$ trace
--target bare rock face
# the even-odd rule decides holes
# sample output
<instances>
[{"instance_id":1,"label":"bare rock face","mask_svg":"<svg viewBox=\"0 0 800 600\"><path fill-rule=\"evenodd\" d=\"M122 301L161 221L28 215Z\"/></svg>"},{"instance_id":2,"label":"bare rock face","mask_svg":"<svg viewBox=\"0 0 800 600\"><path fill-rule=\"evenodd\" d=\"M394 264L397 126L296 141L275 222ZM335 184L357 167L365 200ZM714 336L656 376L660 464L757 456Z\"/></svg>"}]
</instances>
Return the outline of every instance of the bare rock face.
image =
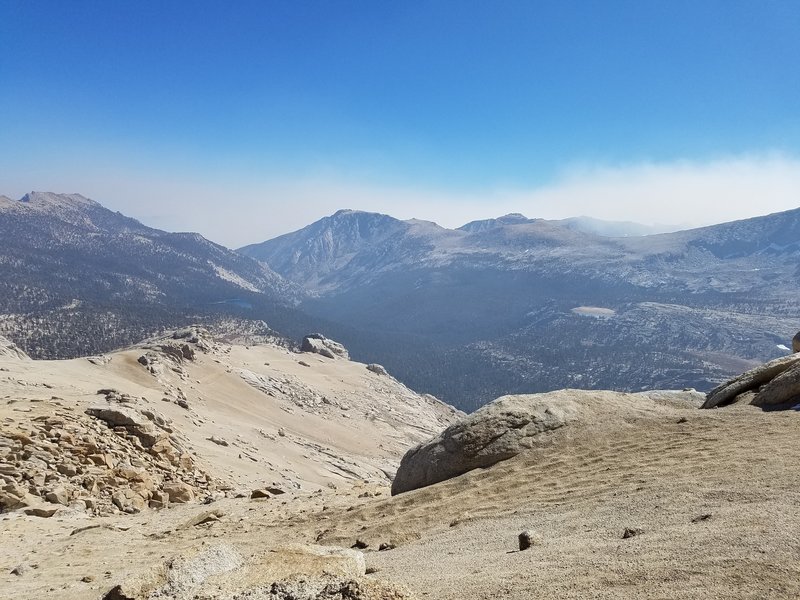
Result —
<instances>
[{"instance_id":1,"label":"bare rock face","mask_svg":"<svg viewBox=\"0 0 800 600\"><path fill-rule=\"evenodd\" d=\"M800 351L800 332L798 332L794 337L792 341L792 348L794 353L799 353Z\"/></svg>"},{"instance_id":2,"label":"bare rock face","mask_svg":"<svg viewBox=\"0 0 800 600\"><path fill-rule=\"evenodd\" d=\"M800 365L800 352L791 355L779 358L754 368L722 384L708 393L702 408L715 408L724 406L733 402L741 395L757 390L763 386L769 388L761 398L753 403L762 406L781 404L786 402L792 397L787 395L792 386L794 375L786 378L779 378L784 372L793 371ZM771 382L778 379L776 385L772 386Z\"/></svg>"},{"instance_id":3,"label":"bare rock face","mask_svg":"<svg viewBox=\"0 0 800 600\"><path fill-rule=\"evenodd\" d=\"M560 428L576 418L579 406L568 397L556 402L551 394L508 396L498 399L444 430L439 436L408 451L402 460L392 485L392 495L437 483L477 468L483 468L513 457L538 443L546 433Z\"/></svg>"},{"instance_id":4,"label":"bare rock face","mask_svg":"<svg viewBox=\"0 0 800 600\"><path fill-rule=\"evenodd\" d=\"M304 337L301 346L301 351L304 352L316 353L331 359L340 358L349 360L349 354L347 350L341 343L331 340L321 334L317 333Z\"/></svg>"},{"instance_id":5,"label":"bare rock face","mask_svg":"<svg viewBox=\"0 0 800 600\"><path fill-rule=\"evenodd\" d=\"M17 360L31 360L25 352L24 352L12 342L3 336L0 336L0 358L7 358Z\"/></svg>"},{"instance_id":6,"label":"bare rock face","mask_svg":"<svg viewBox=\"0 0 800 600\"><path fill-rule=\"evenodd\" d=\"M759 390L752 399L751 404L762 407L778 406L792 402L795 399L800 398L800 363L798 363L777 376Z\"/></svg>"}]
</instances>

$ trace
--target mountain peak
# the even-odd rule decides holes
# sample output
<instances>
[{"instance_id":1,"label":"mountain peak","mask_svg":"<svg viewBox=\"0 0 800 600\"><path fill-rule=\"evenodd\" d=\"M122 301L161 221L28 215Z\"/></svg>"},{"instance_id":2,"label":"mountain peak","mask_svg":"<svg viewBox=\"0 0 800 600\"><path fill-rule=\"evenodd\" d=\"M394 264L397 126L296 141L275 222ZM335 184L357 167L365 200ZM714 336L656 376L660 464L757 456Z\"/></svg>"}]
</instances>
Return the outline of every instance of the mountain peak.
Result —
<instances>
[{"instance_id":1,"label":"mountain peak","mask_svg":"<svg viewBox=\"0 0 800 600\"><path fill-rule=\"evenodd\" d=\"M49 192L43 192L31 191L20 198L19 202L30 205L47 205L51 206L55 205L62 206L66 205L71 206L79 206L83 207L90 206L98 206L98 203L79 194L61 194Z\"/></svg>"},{"instance_id":2,"label":"mountain peak","mask_svg":"<svg viewBox=\"0 0 800 600\"><path fill-rule=\"evenodd\" d=\"M500 217L488 219L472 221L458 228L458 230L465 231L471 233L476 233L485 231L506 225L529 223L532 221L520 213L510 213Z\"/></svg>"}]
</instances>

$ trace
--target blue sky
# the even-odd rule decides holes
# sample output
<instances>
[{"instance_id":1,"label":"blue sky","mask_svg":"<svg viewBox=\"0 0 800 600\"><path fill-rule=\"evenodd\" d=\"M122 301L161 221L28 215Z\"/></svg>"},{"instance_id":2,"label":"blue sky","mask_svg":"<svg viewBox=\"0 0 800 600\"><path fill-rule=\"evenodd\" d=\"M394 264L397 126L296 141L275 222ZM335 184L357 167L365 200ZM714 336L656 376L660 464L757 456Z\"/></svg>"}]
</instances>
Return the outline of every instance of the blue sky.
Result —
<instances>
[{"instance_id":1,"label":"blue sky","mask_svg":"<svg viewBox=\"0 0 800 600\"><path fill-rule=\"evenodd\" d=\"M800 206L800 3L775 1L560 1L360 2L50 1L0 0L0 192L16 197L31 189L82 193L118 210L167 229L194 229L231 247L275 236L344 206L426 218L450 225L512 211L545 218L586 214L603 218L699 224Z\"/></svg>"}]
</instances>

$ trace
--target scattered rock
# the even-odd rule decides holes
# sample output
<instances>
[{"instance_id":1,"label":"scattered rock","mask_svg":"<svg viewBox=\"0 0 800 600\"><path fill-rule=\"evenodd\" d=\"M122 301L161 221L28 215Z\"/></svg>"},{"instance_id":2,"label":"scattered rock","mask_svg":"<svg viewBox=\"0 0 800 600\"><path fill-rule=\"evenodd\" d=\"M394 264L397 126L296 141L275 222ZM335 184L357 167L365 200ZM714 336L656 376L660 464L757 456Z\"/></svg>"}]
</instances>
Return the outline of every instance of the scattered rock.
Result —
<instances>
[{"instance_id":1,"label":"scattered rock","mask_svg":"<svg viewBox=\"0 0 800 600\"><path fill-rule=\"evenodd\" d=\"M268 499L272 497L267 490L263 489L256 489L251 492L250 497L252 499Z\"/></svg>"},{"instance_id":2,"label":"scattered rock","mask_svg":"<svg viewBox=\"0 0 800 600\"><path fill-rule=\"evenodd\" d=\"M321 334L318 333L305 336L302 341L300 350L303 352L315 353L331 359L341 358L349 360L349 354L346 348L341 344L333 340L327 338Z\"/></svg>"},{"instance_id":3,"label":"scattered rock","mask_svg":"<svg viewBox=\"0 0 800 600\"><path fill-rule=\"evenodd\" d=\"M178 504L179 503L184 503L191 502L195 499L193 488L187 484L182 482L171 482L163 485L162 489L168 496L169 502Z\"/></svg>"},{"instance_id":4,"label":"scattered rock","mask_svg":"<svg viewBox=\"0 0 800 600\"><path fill-rule=\"evenodd\" d=\"M218 445L227 447L230 444L225 440L212 435L209 439L212 442Z\"/></svg>"},{"instance_id":5,"label":"scattered rock","mask_svg":"<svg viewBox=\"0 0 800 600\"><path fill-rule=\"evenodd\" d=\"M22 576L23 575L29 571L29 569L26 565L22 564L15 566L11 571L10 574L18 576Z\"/></svg>"},{"instance_id":6,"label":"scattered rock","mask_svg":"<svg viewBox=\"0 0 800 600\"><path fill-rule=\"evenodd\" d=\"M360 539L357 539L353 545L350 547L352 548L361 550L366 549L369 545L369 544Z\"/></svg>"},{"instance_id":7,"label":"scattered rock","mask_svg":"<svg viewBox=\"0 0 800 600\"><path fill-rule=\"evenodd\" d=\"M694 518L693 518L691 522L696 524L707 520L711 518L713 514L709 513L705 513L707 514L702 514Z\"/></svg>"},{"instance_id":8,"label":"scattered rock","mask_svg":"<svg viewBox=\"0 0 800 600\"><path fill-rule=\"evenodd\" d=\"M60 504L65 506L69 504L69 496L64 488L58 488L46 493L45 497L46 501L55 504Z\"/></svg>"},{"instance_id":9,"label":"scattered rock","mask_svg":"<svg viewBox=\"0 0 800 600\"><path fill-rule=\"evenodd\" d=\"M22 510L23 513L29 516L33 516L43 518L48 518L53 516L59 509L55 507L35 506L33 507L29 507Z\"/></svg>"},{"instance_id":10,"label":"scattered rock","mask_svg":"<svg viewBox=\"0 0 800 600\"><path fill-rule=\"evenodd\" d=\"M379 545L379 551L386 551L391 550L396 548L396 544L389 542L384 542Z\"/></svg>"},{"instance_id":11,"label":"scattered rock","mask_svg":"<svg viewBox=\"0 0 800 600\"><path fill-rule=\"evenodd\" d=\"M626 527L623 532L622 539L628 539L642 534L645 532L639 528L630 528Z\"/></svg>"},{"instance_id":12,"label":"scattered rock","mask_svg":"<svg viewBox=\"0 0 800 600\"><path fill-rule=\"evenodd\" d=\"M188 529L197 526L210 523L218 522L224 514L221 510L217 509L202 512L183 524L179 529Z\"/></svg>"},{"instance_id":13,"label":"scattered rock","mask_svg":"<svg viewBox=\"0 0 800 600\"><path fill-rule=\"evenodd\" d=\"M541 539L538 535L533 532L529 530L525 530L519 534L518 538L519 550L522 551L526 550L535 545L541 545Z\"/></svg>"},{"instance_id":14,"label":"scattered rock","mask_svg":"<svg viewBox=\"0 0 800 600\"><path fill-rule=\"evenodd\" d=\"M389 376L388 372L382 365L373 363L366 366L366 369L376 374L383 376Z\"/></svg>"}]
</instances>

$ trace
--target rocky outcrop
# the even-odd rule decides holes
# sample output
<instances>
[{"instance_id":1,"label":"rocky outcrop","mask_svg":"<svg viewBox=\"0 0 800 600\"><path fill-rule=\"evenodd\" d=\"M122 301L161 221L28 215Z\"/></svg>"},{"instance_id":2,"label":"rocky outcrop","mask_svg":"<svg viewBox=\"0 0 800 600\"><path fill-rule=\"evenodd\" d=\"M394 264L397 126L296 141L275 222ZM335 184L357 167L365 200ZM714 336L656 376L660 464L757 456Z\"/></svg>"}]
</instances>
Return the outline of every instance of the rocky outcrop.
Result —
<instances>
[{"instance_id":1,"label":"rocky outcrop","mask_svg":"<svg viewBox=\"0 0 800 600\"><path fill-rule=\"evenodd\" d=\"M25 352L24 352L12 342L3 336L0 336L0 359L4 358L16 360L31 360Z\"/></svg>"},{"instance_id":2,"label":"rocky outcrop","mask_svg":"<svg viewBox=\"0 0 800 600\"><path fill-rule=\"evenodd\" d=\"M392 495L433 484L456 476L477 468L486 467L510 458L540 442L546 433L560 428L576 418L579 408L575 402L567 398L554 402L552 397L545 395L527 395L523 396L508 396L500 398L446 429L437 437L408 451L403 458L392 485Z\"/></svg>"},{"instance_id":3,"label":"rocky outcrop","mask_svg":"<svg viewBox=\"0 0 800 600\"><path fill-rule=\"evenodd\" d=\"M789 403L800 403L800 362L777 376L768 383L761 387L750 403L756 406L765 407L780 406Z\"/></svg>"},{"instance_id":4,"label":"rocky outcrop","mask_svg":"<svg viewBox=\"0 0 800 600\"><path fill-rule=\"evenodd\" d=\"M792 397L798 395L796 379L798 376L797 371L800 364L800 352L791 355L779 358L754 368L722 384L708 393L701 408L715 408L724 406L738 401L740 397L749 392L757 392L754 397L750 399L753 404L764 407L781 405L791 401Z\"/></svg>"},{"instance_id":5,"label":"rocky outcrop","mask_svg":"<svg viewBox=\"0 0 800 600\"><path fill-rule=\"evenodd\" d=\"M142 400L112 389L102 389L107 401L89 406L83 415L67 410L56 410L54 414L35 417L19 428L5 427L0 433L0 512L19 510L35 516L51 516L61 509L81 510L94 515L106 515L118 512L133 513L150 508L164 508L171 502L185 502L216 492L216 483L196 466L185 448L186 441L174 430L170 421L151 408L134 406Z\"/></svg>"},{"instance_id":6,"label":"rocky outcrop","mask_svg":"<svg viewBox=\"0 0 800 600\"><path fill-rule=\"evenodd\" d=\"M388 371L380 364L373 363L366 365L366 369L378 375L385 376L389 376Z\"/></svg>"},{"instance_id":7,"label":"rocky outcrop","mask_svg":"<svg viewBox=\"0 0 800 600\"><path fill-rule=\"evenodd\" d=\"M792 349L794 353L799 353L800 351L800 332L798 332L794 337L792 341Z\"/></svg>"},{"instance_id":8,"label":"rocky outcrop","mask_svg":"<svg viewBox=\"0 0 800 600\"><path fill-rule=\"evenodd\" d=\"M541 394L509 396L501 397L449 427L436 437L409 450L403 458L392 485L393 495L434 484L457 476L477 468L485 468L551 442L553 433L562 428L580 425L594 431L598 427L614 426L622 420L630 422L640 419L675 417L677 411L694 410L701 403L702 395L696 392L655 391L630 394L617 392L573 390L568 389Z\"/></svg>"},{"instance_id":9,"label":"rocky outcrop","mask_svg":"<svg viewBox=\"0 0 800 600\"><path fill-rule=\"evenodd\" d=\"M340 358L349 360L349 354L346 348L341 344L333 340L327 338L321 334L317 333L308 335L303 338L301 345L301 352L316 353L331 359Z\"/></svg>"}]
</instances>

